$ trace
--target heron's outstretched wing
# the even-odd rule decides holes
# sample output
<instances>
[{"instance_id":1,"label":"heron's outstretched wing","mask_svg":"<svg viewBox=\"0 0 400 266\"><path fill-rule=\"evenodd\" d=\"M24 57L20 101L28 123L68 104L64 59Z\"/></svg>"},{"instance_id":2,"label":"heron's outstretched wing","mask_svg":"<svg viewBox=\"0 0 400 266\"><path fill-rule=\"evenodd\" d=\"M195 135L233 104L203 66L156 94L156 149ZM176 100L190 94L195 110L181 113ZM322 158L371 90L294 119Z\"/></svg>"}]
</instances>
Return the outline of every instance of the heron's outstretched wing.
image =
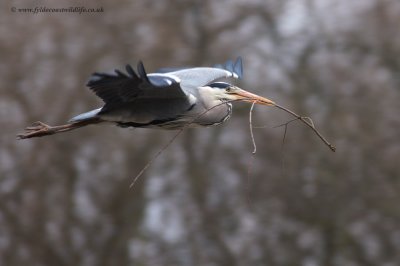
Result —
<instances>
[{"instance_id":1,"label":"heron's outstretched wing","mask_svg":"<svg viewBox=\"0 0 400 266\"><path fill-rule=\"evenodd\" d=\"M170 74L147 74L141 61L140 63L139 61L137 69L138 74L134 71L130 65L126 65L126 74L119 70L115 70L115 73L94 73L88 81L87 86L93 91L107 104L113 105L130 102L134 101L139 98L146 98L153 97L162 98L166 97L177 98L181 97L183 98L187 96L180 86L178 78Z\"/></svg>"},{"instance_id":2,"label":"heron's outstretched wing","mask_svg":"<svg viewBox=\"0 0 400 266\"><path fill-rule=\"evenodd\" d=\"M200 67L184 69L167 73L180 79L182 85L187 86L200 87L211 83L219 79L224 78L232 77L237 78L241 78L243 74L242 64L242 60L240 57L233 63L231 60L226 62L224 65L217 65L214 67Z\"/></svg>"},{"instance_id":3,"label":"heron's outstretched wing","mask_svg":"<svg viewBox=\"0 0 400 266\"><path fill-rule=\"evenodd\" d=\"M147 74L141 62L139 62L136 73L129 64L126 67L126 73L116 70L113 74L99 73L94 73L87 84L90 89L105 102L105 105L98 114L104 118L113 121L123 121L132 122L140 124L148 124L156 121L172 119L189 109L194 104L193 97L181 89L180 79L170 74Z\"/></svg>"}]
</instances>

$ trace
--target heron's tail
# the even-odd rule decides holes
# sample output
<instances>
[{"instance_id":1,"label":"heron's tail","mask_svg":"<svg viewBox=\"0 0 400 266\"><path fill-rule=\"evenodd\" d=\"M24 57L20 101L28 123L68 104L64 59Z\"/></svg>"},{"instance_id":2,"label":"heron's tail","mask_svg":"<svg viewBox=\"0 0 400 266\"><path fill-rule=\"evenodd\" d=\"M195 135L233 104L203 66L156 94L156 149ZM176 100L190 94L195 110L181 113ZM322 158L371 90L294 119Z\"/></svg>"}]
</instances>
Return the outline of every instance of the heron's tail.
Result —
<instances>
[{"instance_id":1,"label":"heron's tail","mask_svg":"<svg viewBox=\"0 0 400 266\"><path fill-rule=\"evenodd\" d=\"M77 122L81 121L94 119L99 114L102 109L103 108L99 108L94 110L80 114L70 119L68 122Z\"/></svg>"},{"instance_id":2,"label":"heron's tail","mask_svg":"<svg viewBox=\"0 0 400 266\"><path fill-rule=\"evenodd\" d=\"M68 131L72 130L92 124L96 124L102 122L102 120L98 118L94 118L92 119L88 119L80 121L74 122L69 123L57 126L50 126L42 122L38 121L36 122L31 126L25 128L25 132L17 135L17 139L22 139L45 136Z\"/></svg>"}]
</instances>

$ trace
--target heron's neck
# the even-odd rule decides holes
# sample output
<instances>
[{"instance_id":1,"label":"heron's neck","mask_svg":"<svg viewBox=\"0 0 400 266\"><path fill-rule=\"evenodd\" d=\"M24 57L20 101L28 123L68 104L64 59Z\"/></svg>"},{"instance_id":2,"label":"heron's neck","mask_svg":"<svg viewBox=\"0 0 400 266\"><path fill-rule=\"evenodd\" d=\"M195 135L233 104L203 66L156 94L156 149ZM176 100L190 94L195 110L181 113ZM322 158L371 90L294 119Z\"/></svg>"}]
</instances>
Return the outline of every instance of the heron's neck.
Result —
<instances>
[{"instance_id":1,"label":"heron's neck","mask_svg":"<svg viewBox=\"0 0 400 266\"><path fill-rule=\"evenodd\" d=\"M199 102L201 102L203 106L207 109L209 109L215 107L215 106L223 104L225 102L220 99L216 97L211 88L205 87L201 87L198 92L199 94L198 96L200 97Z\"/></svg>"}]
</instances>

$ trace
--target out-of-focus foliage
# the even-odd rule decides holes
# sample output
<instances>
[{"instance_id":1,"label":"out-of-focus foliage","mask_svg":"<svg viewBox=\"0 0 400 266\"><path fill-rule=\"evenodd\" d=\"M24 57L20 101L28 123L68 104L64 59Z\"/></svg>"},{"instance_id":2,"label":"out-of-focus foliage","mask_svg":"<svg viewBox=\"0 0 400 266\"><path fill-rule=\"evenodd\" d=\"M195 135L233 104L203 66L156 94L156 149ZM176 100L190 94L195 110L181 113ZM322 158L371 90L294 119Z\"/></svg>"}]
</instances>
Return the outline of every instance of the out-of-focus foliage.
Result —
<instances>
[{"instance_id":1,"label":"out-of-focus foliage","mask_svg":"<svg viewBox=\"0 0 400 266\"><path fill-rule=\"evenodd\" d=\"M400 117L400 2L387 0L349 1L345 0L151 1L43 1L3 1L0 5L0 123L1 127L0 172L0 265L223 265L400 265ZM302 123L289 124L284 146L282 142L284 128L272 128L291 118L279 111L264 107L254 108L253 124L266 127L255 129L258 152L253 156L248 129L248 104L237 104L232 120L220 127L188 130L153 164L132 190L127 188L133 177L175 133L152 130L128 130L111 126L93 127L40 139L17 141L14 135L33 121L40 120L53 124L62 123L78 113L98 107L102 102L83 86L91 72L107 70L142 59L149 71L165 66L206 65L223 62L239 55L244 57L245 79L238 84L243 88L273 99L299 113L312 116L319 129L338 146L334 155ZM83 6L104 8L104 12L96 14L51 13L27 14L10 12L11 7L33 7L37 5L51 7Z\"/></svg>"}]
</instances>

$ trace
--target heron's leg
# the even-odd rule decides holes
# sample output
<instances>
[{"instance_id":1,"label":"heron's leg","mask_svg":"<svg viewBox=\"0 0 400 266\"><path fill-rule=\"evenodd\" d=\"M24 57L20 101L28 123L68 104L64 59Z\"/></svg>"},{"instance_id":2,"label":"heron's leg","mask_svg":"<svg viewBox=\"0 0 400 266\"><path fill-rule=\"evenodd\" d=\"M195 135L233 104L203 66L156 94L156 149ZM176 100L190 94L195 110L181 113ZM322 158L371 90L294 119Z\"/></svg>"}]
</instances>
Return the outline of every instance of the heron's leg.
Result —
<instances>
[{"instance_id":1,"label":"heron's leg","mask_svg":"<svg viewBox=\"0 0 400 266\"><path fill-rule=\"evenodd\" d=\"M68 131L84 126L98 122L98 121L93 120L89 120L87 121L83 121L71 123L66 124L57 126L51 126L44 123L40 121L35 122L33 125L25 128L25 132L17 135L18 140L19 139L23 139L35 137L40 137L54 134Z\"/></svg>"},{"instance_id":2,"label":"heron's leg","mask_svg":"<svg viewBox=\"0 0 400 266\"><path fill-rule=\"evenodd\" d=\"M50 126L40 121L36 121L32 126L29 126L25 128L25 132L17 135L17 139L22 139L35 137L39 137L54 134L60 131L60 130L67 129L70 124L67 124L59 126Z\"/></svg>"}]
</instances>

